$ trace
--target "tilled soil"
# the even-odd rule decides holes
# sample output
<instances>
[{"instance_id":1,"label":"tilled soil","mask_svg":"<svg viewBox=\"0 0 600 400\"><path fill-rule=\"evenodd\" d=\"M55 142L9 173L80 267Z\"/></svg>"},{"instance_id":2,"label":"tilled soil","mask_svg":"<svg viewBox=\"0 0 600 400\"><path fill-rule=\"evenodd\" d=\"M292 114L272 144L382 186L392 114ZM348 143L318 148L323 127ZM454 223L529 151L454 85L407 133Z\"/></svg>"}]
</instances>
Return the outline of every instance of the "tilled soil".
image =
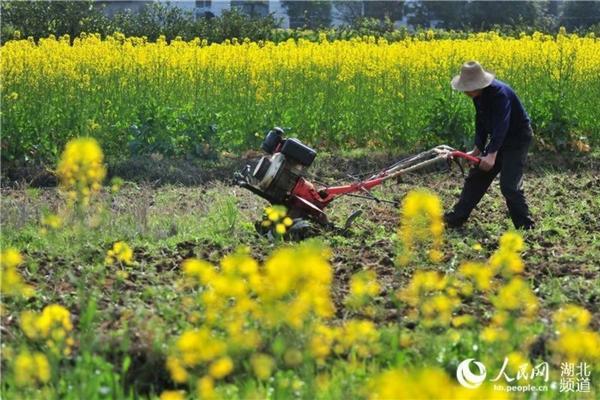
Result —
<instances>
[{"instance_id":1,"label":"tilled soil","mask_svg":"<svg viewBox=\"0 0 600 400\"><path fill-rule=\"evenodd\" d=\"M82 305L78 300L87 285L101 282L99 308L102 312L101 334L111 343L112 332L127 328L132 334L132 348L147 348L156 337L141 336L133 327L174 318L169 308L178 309L180 290L178 285L181 261L189 257L197 257L216 263L240 245L249 246L254 257L262 262L277 246L247 230L239 234L237 226L232 228L233 239L225 242L213 240L210 236L181 234L181 218L200 219L212 212L223 199L233 199L238 210L240 223L250 224L260 218L265 201L234 185L220 170L223 178L193 186L130 183L116 196L105 195L109 215L132 216L132 221L146 237L156 236L158 243L151 244L135 238L115 237L111 240L129 240L134 244L136 267L127 269L128 277L122 280L115 278L116 267L89 267L101 259L112 241L90 243L83 256L61 255L60 249L45 249L31 244L24 251L31 262L24 271L25 279L35 285L46 303L56 301L69 304L76 317ZM561 303L572 302L586 307L593 315L592 327L600 330L600 176L596 173L596 159L549 164L541 156L533 157L525 178L525 191L538 227L525 235L526 248L522 255L526 266L525 275L530 280L542 306L541 318L547 318ZM462 260L486 260L496 248L500 235L513 227L496 181L464 228L445 232L444 261L438 265L414 263L406 267L396 267L396 242L394 236L399 224L399 209L393 205L350 197L337 198L328 209L331 220L340 227L353 210L362 209L363 213L348 232L337 230L322 231L319 237L331 247L334 278L332 292L337 308L337 318L344 319L353 315L343 304L352 274L362 270L374 270L383 290L375 302L379 309L374 318L379 322L403 322L403 309L394 299L394 294L408 282L415 269L434 268L446 273L456 270ZM56 209L62 202L55 189L39 189L34 196L25 188L4 188L2 192L2 228L24 236L29 226L41 216L43 209ZM459 195L463 177L456 168L450 171L444 165L426 172L405 176L401 180L378 187L376 193L381 199L400 200L411 188L426 187L440 195L445 208L450 207ZM313 174L328 183L346 179L350 175L389 164L391 158L386 156L348 160L327 156L315 166ZM463 305L466 311L483 316L489 305L483 298ZM8 313L2 317L3 333L13 334L17 317ZM153 223L155 218L173 215L173 223ZM470 248L476 242L484 249L478 252Z\"/></svg>"}]
</instances>

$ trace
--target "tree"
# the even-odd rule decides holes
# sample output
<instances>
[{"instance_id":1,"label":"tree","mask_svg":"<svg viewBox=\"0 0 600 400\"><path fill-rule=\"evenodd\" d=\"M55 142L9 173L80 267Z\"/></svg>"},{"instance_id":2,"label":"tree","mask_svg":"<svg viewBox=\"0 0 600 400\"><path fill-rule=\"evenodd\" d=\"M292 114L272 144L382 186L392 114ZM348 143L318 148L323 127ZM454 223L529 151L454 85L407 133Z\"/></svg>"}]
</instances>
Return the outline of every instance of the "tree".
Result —
<instances>
[{"instance_id":1,"label":"tree","mask_svg":"<svg viewBox=\"0 0 600 400\"><path fill-rule=\"evenodd\" d=\"M141 8L140 12L128 11L121 11L115 14L113 21L115 26L123 33L127 36L146 36L150 41L154 41L161 35L165 35L168 40L172 39L178 35L186 38L192 29L193 23L193 17L191 13L168 3L164 4L158 3L150 3Z\"/></svg>"},{"instance_id":2,"label":"tree","mask_svg":"<svg viewBox=\"0 0 600 400\"><path fill-rule=\"evenodd\" d=\"M564 4L562 14L560 18L560 25L563 26L569 30L584 29L600 23L600 1L566 1Z\"/></svg>"},{"instance_id":3,"label":"tree","mask_svg":"<svg viewBox=\"0 0 600 400\"><path fill-rule=\"evenodd\" d=\"M3 20L3 35L12 30L18 30L24 38L30 36L35 38L46 37L51 34L58 36L69 34L72 39L83 31L103 33L107 28L109 21L94 5L93 1L88 0L84 1L21 1L1 2L1 12Z\"/></svg>"},{"instance_id":4,"label":"tree","mask_svg":"<svg viewBox=\"0 0 600 400\"><path fill-rule=\"evenodd\" d=\"M392 1L368 1L364 2L364 16L368 18L375 18L383 21L386 17L392 21L396 21L402 19L404 14L404 0L394 0Z\"/></svg>"},{"instance_id":5,"label":"tree","mask_svg":"<svg viewBox=\"0 0 600 400\"><path fill-rule=\"evenodd\" d=\"M493 2L489 1L473 1L468 3L468 12L469 24L473 29L478 31L487 30L497 25L508 25L535 26L539 23L543 13L544 2L534 1Z\"/></svg>"},{"instance_id":6,"label":"tree","mask_svg":"<svg viewBox=\"0 0 600 400\"><path fill-rule=\"evenodd\" d=\"M351 25L364 16L364 1L335 1L334 6L335 12L337 17L342 20L346 24Z\"/></svg>"},{"instance_id":7,"label":"tree","mask_svg":"<svg viewBox=\"0 0 600 400\"><path fill-rule=\"evenodd\" d=\"M282 4L286 11L290 21L290 28L301 28L316 29L331 26L331 1L283 1Z\"/></svg>"},{"instance_id":8,"label":"tree","mask_svg":"<svg viewBox=\"0 0 600 400\"><path fill-rule=\"evenodd\" d=\"M335 5L338 17L342 19L349 28L356 30L368 35L378 33L389 32L394 30L394 22L403 18L404 10L404 1L393 0L395 1L377 1L335 2Z\"/></svg>"},{"instance_id":9,"label":"tree","mask_svg":"<svg viewBox=\"0 0 600 400\"><path fill-rule=\"evenodd\" d=\"M429 27L433 25L437 27L451 29L461 29L466 27L470 23L467 17L468 3L464 1L418 1L410 4L408 10L410 14L408 21L409 24L415 26Z\"/></svg>"}]
</instances>

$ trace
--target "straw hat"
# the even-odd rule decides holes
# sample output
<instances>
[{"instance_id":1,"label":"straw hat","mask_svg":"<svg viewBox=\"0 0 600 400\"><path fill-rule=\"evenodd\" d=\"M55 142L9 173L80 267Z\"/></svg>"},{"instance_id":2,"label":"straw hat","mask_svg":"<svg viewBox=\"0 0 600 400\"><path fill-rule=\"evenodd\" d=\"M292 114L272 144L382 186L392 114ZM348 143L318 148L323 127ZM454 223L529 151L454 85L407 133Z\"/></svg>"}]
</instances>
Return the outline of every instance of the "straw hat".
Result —
<instances>
[{"instance_id":1,"label":"straw hat","mask_svg":"<svg viewBox=\"0 0 600 400\"><path fill-rule=\"evenodd\" d=\"M472 91L482 89L490 85L494 79L494 75L484 70L478 61L468 61L462 65L460 75L455 76L452 80L451 83L452 88L458 91Z\"/></svg>"}]
</instances>

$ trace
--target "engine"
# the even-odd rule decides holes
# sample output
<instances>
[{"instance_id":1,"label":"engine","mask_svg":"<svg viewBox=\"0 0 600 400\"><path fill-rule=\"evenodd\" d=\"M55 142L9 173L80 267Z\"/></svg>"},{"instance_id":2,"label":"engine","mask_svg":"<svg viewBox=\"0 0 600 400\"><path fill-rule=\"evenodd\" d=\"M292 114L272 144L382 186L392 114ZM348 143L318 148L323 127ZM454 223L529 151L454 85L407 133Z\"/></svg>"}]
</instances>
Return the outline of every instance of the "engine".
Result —
<instances>
[{"instance_id":1,"label":"engine","mask_svg":"<svg viewBox=\"0 0 600 400\"><path fill-rule=\"evenodd\" d=\"M261 158L251 174L253 185L258 188L266 194L273 200L277 202L284 203L286 199L292 192L298 181L304 174L307 168L311 166L316 156L316 151L296 139L291 138L287 140L283 138L284 131L280 128L276 127L267 134L261 146L261 147L268 155Z\"/></svg>"}]
</instances>

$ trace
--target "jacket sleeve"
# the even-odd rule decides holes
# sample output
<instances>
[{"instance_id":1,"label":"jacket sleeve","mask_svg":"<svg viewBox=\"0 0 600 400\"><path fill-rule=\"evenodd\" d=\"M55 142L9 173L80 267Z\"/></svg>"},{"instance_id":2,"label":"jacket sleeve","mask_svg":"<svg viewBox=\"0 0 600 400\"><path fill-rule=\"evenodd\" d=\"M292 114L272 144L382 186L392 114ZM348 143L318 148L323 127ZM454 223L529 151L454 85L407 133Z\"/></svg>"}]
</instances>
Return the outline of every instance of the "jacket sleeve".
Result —
<instances>
[{"instance_id":1,"label":"jacket sleeve","mask_svg":"<svg viewBox=\"0 0 600 400\"><path fill-rule=\"evenodd\" d=\"M475 130L475 145L479 150L479 151L483 153L485 145L487 138L487 134L484 129L484 125L481 120L482 118L481 111L476 107Z\"/></svg>"},{"instance_id":2,"label":"jacket sleeve","mask_svg":"<svg viewBox=\"0 0 600 400\"><path fill-rule=\"evenodd\" d=\"M503 93L498 93L492 101L491 116L491 121L492 129L490 141L486 149L488 154L497 152L502 145L509 129L511 108L510 98Z\"/></svg>"}]
</instances>

